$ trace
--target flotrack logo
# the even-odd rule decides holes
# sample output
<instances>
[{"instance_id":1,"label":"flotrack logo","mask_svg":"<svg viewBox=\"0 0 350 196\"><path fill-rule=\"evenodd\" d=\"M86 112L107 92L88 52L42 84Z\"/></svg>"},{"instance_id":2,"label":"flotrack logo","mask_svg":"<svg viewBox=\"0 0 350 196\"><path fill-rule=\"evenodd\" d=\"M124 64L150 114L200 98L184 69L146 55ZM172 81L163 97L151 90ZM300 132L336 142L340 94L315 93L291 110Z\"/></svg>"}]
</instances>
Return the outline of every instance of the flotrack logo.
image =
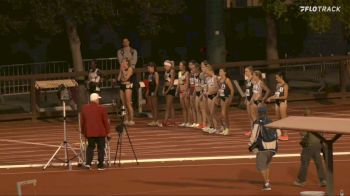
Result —
<instances>
[{"instance_id":1,"label":"flotrack logo","mask_svg":"<svg viewBox=\"0 0 350 196\"><path fill-rule=\"evenodd\" d=\"M341 6L299 6L301 12L340 12L341 8Z\"/></svg>"}]
</instances>

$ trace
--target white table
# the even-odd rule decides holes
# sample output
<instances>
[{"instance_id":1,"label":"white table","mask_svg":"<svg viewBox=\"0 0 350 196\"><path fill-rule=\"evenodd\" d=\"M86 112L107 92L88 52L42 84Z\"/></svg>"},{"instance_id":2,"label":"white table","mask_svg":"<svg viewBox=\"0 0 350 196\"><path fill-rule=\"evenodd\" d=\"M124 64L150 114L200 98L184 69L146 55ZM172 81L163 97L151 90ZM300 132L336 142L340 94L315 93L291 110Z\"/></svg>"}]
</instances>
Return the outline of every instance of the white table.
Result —
<instances>
[{"instance_id":1,"label":"white table","mask_svg":"<svg viewBox=\"0 0 350 196\"><path fill-rule=\"evenodd\" d=\"M350 134L350 119L342 118L337 118L315 117L295 116L291 116L271 123L265 126L267 127L285 130L298 131L305 131L310 132L316 136L325 144L326 148L326 162L328 174L327 177L327 195L332 196L334 195L333 184L333 144L338 139L344 134ZM333 138L329 140L322 136L321 133L334 134Z\"/></svg>"}]
</instances>

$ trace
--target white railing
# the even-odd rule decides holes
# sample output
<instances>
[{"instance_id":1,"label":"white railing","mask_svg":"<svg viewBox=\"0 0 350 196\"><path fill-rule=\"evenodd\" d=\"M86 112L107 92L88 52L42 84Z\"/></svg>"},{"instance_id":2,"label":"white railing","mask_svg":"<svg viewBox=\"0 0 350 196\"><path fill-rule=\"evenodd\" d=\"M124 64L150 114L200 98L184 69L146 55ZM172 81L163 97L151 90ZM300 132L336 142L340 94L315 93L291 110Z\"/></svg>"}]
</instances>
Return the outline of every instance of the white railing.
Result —
<instances>
[{"instance_id":1,"label":"white railing","mask_svg":"<svg viewBox=\"0 0 350 196\"><path fill-rule=\"evenodd\" d=\"M34 63L22 64L4 65L0 66L0 76L15 76L36 74L40 74L63 73L72 72L73 70L71 65L65 61L54 61L52 62L46 62ZM30 80L15 80L13 81L0 81L0 94L5 95L28 94L30 93ZM119 64L117 58L100 58L98 59L84 59L83 62L85 71L88 71L92 61L95 60L100 70L113 70L118 69ZM101 88L110 88L112 85L112 81L115 76L109 75L104 75L101 85ZM60 78L54 78L57 79L62 79Z\"/></svg>"}]
</instances>

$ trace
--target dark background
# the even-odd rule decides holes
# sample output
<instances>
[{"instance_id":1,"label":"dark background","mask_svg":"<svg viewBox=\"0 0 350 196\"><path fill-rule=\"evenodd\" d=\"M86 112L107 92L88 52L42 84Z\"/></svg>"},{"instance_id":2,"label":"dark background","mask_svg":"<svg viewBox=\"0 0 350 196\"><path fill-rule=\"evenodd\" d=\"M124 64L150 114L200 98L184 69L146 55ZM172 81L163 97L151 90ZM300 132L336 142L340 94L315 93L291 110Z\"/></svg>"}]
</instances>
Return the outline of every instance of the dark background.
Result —
<instances>
[{"instance_id":1,"label":"dark background","mask_svg":"<svg viewBox=\"0 0 350 196\"><path fill-rule=\"evenodd\" d=\"M199 61L206 58L205 27L205 3L201 0L186 1L186 9L183 14L174 16L170 19L174 30L172 31L165 30L160 32L160 35L152 38L146 38L142 37L128 27L124 28L115 28L102 24L91 24L83 27L79 27L79 32L82 43L81 50L84 59L111 57L116 57L116 52L121 46L121 40L124 36L129 38L133 47L137 49L139 54L139 61L138 66L142 66L143 63L150 61L160 62L168 58L178 61L184 59L195 59ZM334 21L329 32L321 34L313 33L309 31L304 20L293 18L284 18L277 21L278 37L278 49L280 58L286 58L312 56L345 55L349 50L349 41L345 37L339 22ZM265 46L266 36L265 14L261 7L253 7L249 8L234 8L225 10L225 30L227 54L226 61L257 60L266 58ZM71 61L71 55L68 42L67 37L65 32L52 36L37 32L33 28L19 34L6 35L0 37L0 65L9 64L38 62L51 61Z\"/></svg>"}]
</instances>

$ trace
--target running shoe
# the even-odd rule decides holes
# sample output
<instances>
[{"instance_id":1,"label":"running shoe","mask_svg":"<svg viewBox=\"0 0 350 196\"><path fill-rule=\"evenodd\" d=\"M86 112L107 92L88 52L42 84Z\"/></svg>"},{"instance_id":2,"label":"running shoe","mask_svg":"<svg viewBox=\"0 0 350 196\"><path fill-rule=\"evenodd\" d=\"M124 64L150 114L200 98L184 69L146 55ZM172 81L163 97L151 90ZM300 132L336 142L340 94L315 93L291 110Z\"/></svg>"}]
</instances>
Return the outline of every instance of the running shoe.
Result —
<instances>
[{"instance_id":1,"label":"running shoe","mask_svg":"<svg viewBox=\"0 0 350 196\"><path fill-rule=\"evenodd\" d=\"M225 136L228 135L229 135L229 129L227 128L225 128L220 134Z\"/></svg>"},{"instance_id":2,"label":"running shoe","mask_svg":"<svg viewBox=\"0 0 350 196\"><path fill-rule=\"evenodd\" d=\"M104 165L98 165L98 170L101 171L105 170L105 169Z\"/></svg>"},{"instance_id":3,"label":"running shoe","mask_svg":"<svg viewBox=\"0 0 350 196\"><path fill-rule=\"evenodd\" d=\"M210 128L208 131L209 134L214 134L217 130L213 128Z\"/></svg>"},{"instance_id":4,"label":"running shoe","mask_svg":"<svg viewBox=\"0 0 350 196\"><path fill-rule=\"evenodd\" d=\"M205 127L201 129L203 130L201 131L208 132L209 132L210 128L211 127Z\"/></svg>"},{"instance_id":5,"label":"running shoe","mask_svg":"<svg viewBox=\"0 0 350 196\"><path fill-rule=\"evenodd\" d=\"M176 122L174 121L168 121L168 126L172 127L176 127Z\"/></svg>"},{"instance_id":6,"label":"running shoe","mask_svg":"<svg viewBox=\"0 0 350 196\"><path fill-rule=\"evenodd\" d=\"M91 170L91 165L87 165L85 164L83 165L85 169L90 170Z\"/></svg>"},{"instance_id":7,"label":"running shoe","mask_svg":"<svg viewBox=\"0 0 350 196\"><path fill-rule=\"evenodd\" d=\"M180 126L178 127L185 127L186 123L182 123L178 125Z\"/></svg>"},{"instance_id":8,"label":"running shoe","mask_svg":"<svg viewBox=\"0 0 350 196\"><path fill-rule=\"evenodd\" d=\"M191 123L187 123L186 122L185 127L190 128L192 127L192 124Z\"/></svg>"},{"instance_id":9,"label":"running shoe","mask_svg":"<svg viewBox=\"0 0 350 196\"><path fill-rule=\"evenodd\" d=\"M155 126L156 124L154 123L157 123L153 121L147 124L149 126Z\"/></svg>"},{"instance_id":10,"label":"running shoe","mask_svg":"<svg viewBox=\"0 0 350 196\"><path fill-rule=\"evenodd\" d=\"M320 187L326 187L327 185L327 181L326 180L322 180L321 184L320 182Z\"/></svg>"},{"instance_id":11,"label":"running shoe","mask_svg":"<svg viewBox=\"0 0 350 196\"><path fill-rule=\"evenodd\" d=\"M252 133L252 131L248 131L244 133L245 136L250 137Z\"/></svg>"},{"instance_id":12,"label":"running shoe","mask_svg":"<svg viewBox=\"0 0 350 196\"><path fill-rule=\"evenodd\" d=\"M130 121L129 120L128 125L131 126L135 125L135 122L134 121Z\"/></svg>"},{"instance_id":13,"label":"running shoe","mask_svg":"<svg viewBox=\"0 0 350 196\"><path fill-rule=\"evenodd\" d=\"M264 191L268 191L272 190L271 187L270 183L265 183L263 186L262 190Z\"/></svg>"},{"instance_id":14,"label":"running shoe","mask_svg":"<svg viewBox=\"0 0 350 196\"><path fill-rule=\"evenodd\" d=\"M202 124L200 124L195 128L202 129L206 127Z\"/></svg>"},{"instance_id":15,"label":"running shoe","mask_svg":"<svg viewBox=\"0 0 350 196\"><path fill-rule=\"evenodd\" d=\"M281 136L280 135L279 140L284 141L288 141L289 140L288 136Z\"/></svg>"},{"instance_id":16,"label":"running shoe","mask_svg":"<svg viewBox=\"0 0 350 196\"><path fill-rule=\"evenodd\" d=\"M168 126L168 121L166 120L162 122L162 126L164 127Z\"/></svg>"},{"instance_id":17,"label":"running shoe","mask_svg":"<svg viewBox=\"0 0 350 196\"><path fill-rule=\"evenodd\" d=\"M305 182L302 182L298 180L294 181L293 184L295 186L304 187L305 186Z\"/></svg>"}]
</instances>

